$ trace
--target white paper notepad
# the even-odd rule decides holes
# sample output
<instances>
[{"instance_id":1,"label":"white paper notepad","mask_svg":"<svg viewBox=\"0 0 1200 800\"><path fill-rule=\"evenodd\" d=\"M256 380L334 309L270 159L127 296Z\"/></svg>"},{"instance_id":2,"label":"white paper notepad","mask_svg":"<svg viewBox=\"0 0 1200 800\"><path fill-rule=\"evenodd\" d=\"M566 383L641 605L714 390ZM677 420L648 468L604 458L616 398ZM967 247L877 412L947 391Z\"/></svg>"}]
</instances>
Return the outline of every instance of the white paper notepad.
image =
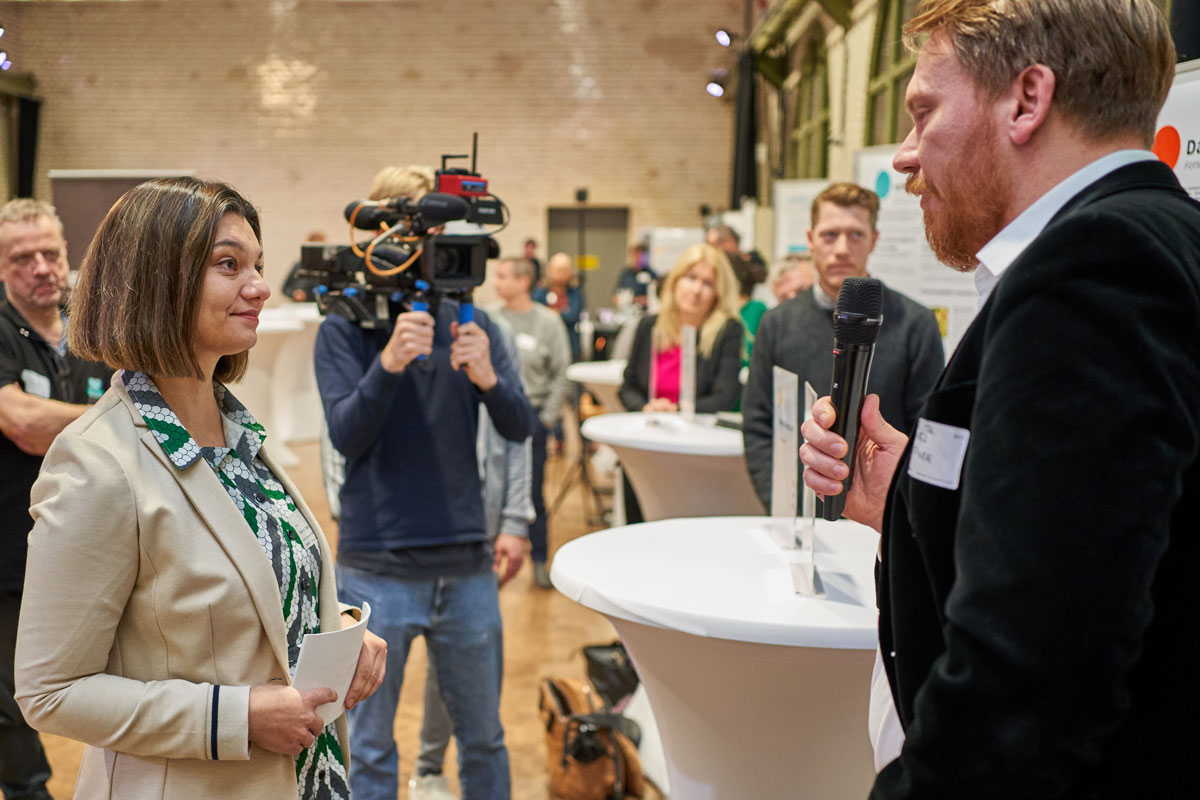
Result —
<instances>
[{"instance_id":1,"label":"white paper notepad","mask_svg":"<svg viewBox=\"0 0 1200 800\"><path fill-rule=\"evenodd\" d=\"M335 631L305 635L302 641L293 682L295 688L302 691L325 687L331 688L339 694L336 701L318 706L317 712L326 724L330 724L344 712L344 702L354 676L364 636L371 611L369 604L364 601L359 621L352 626Z\"/></svg>"}]
</instances>

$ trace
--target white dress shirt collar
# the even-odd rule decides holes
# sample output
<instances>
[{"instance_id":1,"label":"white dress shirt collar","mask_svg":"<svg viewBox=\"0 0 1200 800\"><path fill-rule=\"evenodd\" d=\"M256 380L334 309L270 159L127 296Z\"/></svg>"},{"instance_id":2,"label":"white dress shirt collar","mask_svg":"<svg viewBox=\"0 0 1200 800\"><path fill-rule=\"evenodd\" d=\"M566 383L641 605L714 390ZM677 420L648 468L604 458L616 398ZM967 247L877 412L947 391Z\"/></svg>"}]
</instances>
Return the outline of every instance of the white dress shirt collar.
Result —
<instances>
[{"instance_id":1,"label":"white dress shirt collar","mask_svg":"<svg viewBox=\"0 0 1200 800\"><path fill-rule=\"evenodd\" d=\"M821 287L818 281L814 281L812 288L812 292L814 300L817 306L822 309L832 311L836 309L836 297L832 297L825 292Z\"/></svg>"},{"instance_id":2,"label":"white dress shirt collar","mask_svg":"<svg viewBox=\"0 0 1200 800\"><path fill-rule=\"evenodd\" d=\"M1122 150L1107 155L1091 163L1070 176L1040 197L976 253L980 263L975 272L975 282L979 297L978 304L981 308L1006 270L1041 232L1059 210L1084 189L1119 168L1143 161L1155 160L1155 156L1147 150Z\"/></svg>"}]
</instances>

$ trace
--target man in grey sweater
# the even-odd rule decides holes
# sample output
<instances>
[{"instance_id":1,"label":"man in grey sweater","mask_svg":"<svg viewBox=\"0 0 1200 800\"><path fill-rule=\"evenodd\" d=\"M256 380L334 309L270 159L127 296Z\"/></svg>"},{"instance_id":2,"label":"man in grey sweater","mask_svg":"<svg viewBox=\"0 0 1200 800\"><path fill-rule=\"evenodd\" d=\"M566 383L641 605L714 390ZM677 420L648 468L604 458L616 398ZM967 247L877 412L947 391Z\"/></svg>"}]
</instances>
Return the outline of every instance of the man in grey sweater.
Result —
<instances>
[{"instance_id":1,"label":"man in grey sweater","mask_svg":"<svg viewBox=\"0 0 1200 800\"><path fill-rule=\"evenodd\" d=\"M851 183L834 183L814 199L808 239L817 278L811 289L765 313L756 335L743 402L745 456L751 480L764 507L770 509L773 455L773 365L798 374L801 384L808 382L821 394L828 393L832 380L833 310L844 278L867 276L867 260L880 236L875 227L880 203L875 193ZM944 350L933 312L885 285L882 326L876 346L868 382L868 392L880 394L882 415L903 431L911 428L923 401L944 367Z\"/></svg>"},{"instance_id":2,"label":"man in grey sweater","mask_svg":"<svg viewBox=\"0 0 1200 800\"><path fill-rule=\"evenodd\" d=\"M567 386L566 371L571 359L567 330L559 314L532 300L531 291L535 272L533 264L527 258L505 258L495 264L492 277L496 293L505 304L492 312L511 326L519 355L521 377L527 396L541 424L535 424L532 435L532 473L530 485L536 516L529 530L535 584L543 589L551 586L547 569L548 543L546 512L543 489L547 434L557 423L562 409Z\"/></svg>"}]
</instances>

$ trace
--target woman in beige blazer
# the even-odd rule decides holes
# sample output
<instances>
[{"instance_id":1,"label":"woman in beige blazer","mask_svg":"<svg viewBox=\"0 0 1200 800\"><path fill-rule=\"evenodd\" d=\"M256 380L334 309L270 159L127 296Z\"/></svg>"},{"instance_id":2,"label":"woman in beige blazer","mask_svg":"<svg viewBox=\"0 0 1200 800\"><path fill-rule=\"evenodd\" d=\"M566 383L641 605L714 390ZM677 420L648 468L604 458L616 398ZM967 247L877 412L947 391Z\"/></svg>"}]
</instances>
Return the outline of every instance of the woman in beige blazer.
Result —
<instances>
[{"instance_id":1,"label":"woman in beige blazer","mask_svg":"<svg viewBox=\"0 0 1200 800\"><path fill-rule=\"evenodd\" d=\"M33 727L88 743L79 771L75 798L346 798L347 738L344 717L325 727L315 708L338 698L330 688L301 692L290 686L301 639L306 633L339 629L350 617L338 605L329 546L293 484L263 446L266 433L223 385L242 376L268 289L261 276L261 235L257 211L240 194L223 184L180 178L143 183L123 196L106 216L85 258L71 302L70 349L119 369L106 396L55 439L32 491L32 529L16 656L17 700ZM382 678L386 645L368 631L345 705L350 706L374 692Z\"/></svg>"}]
</instances>

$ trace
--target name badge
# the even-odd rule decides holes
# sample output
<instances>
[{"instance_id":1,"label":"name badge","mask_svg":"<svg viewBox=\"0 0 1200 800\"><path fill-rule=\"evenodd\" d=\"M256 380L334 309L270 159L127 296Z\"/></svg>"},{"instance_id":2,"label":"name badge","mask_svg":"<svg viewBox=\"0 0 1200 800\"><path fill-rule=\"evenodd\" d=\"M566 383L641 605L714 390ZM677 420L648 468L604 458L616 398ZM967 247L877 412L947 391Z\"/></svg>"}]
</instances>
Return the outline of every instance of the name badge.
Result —
<instances>
[{"instance_id":1,"label":"name badge","mask_svg":"<svg viewBox=\"0 0 1200 800\"><path fill-rule=\"evenodd\" d=\"M33 371L25 368L21 373L21 380L25 392L32 395L45 399L50 399L51 395L51 383L49 378Z\"/></svg>"},{"instance_id":2,"label":"name badge","mask_svg":"<svg viewBox=\"0 0 1200 800\"><path fill-rule=\"evenodd\" d=\"M915 479L944 489L955 490L959 488L962 469L970 435L970 430L920 418L917 425L907 471L909 476Z\"/></svg>"},{"instance_id":3,"label":"name badge","mask_svg":"<svg viewBox=\"0 0 1200 800\"><path fill-rule=\"evenodd\" d=\"M515 334L515 342L519 350L525 352L531 352L537 350L538 340L534 336L524 332Z\"/></svg>"}]
</instances>

